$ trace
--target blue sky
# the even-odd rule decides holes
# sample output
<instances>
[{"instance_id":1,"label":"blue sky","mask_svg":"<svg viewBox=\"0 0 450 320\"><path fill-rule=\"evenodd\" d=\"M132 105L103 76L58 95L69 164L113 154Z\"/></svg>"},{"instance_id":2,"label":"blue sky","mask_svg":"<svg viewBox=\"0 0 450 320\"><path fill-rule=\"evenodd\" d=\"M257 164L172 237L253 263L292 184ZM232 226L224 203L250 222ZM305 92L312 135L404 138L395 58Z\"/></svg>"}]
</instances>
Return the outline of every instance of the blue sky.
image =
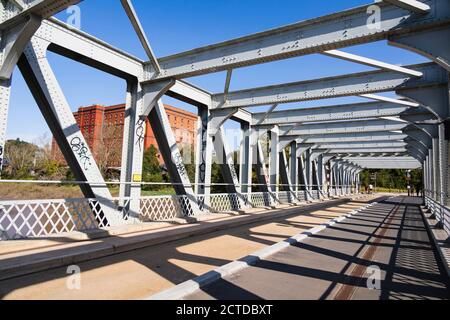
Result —
<instances>
[{"instance_id":1,"label":"blue sky","mask_svg":"<svg viewBox=\"0 0 450 320\"><path fill-rule=\"evenodd\" d=\"M170 1L154 0L132 0L156 55L160 57L249 34L354 7L371 3L371 0L285 0L281 1L255 0L174 0ZM372 68L319 55L311 55L235 70L230 89L235 90L280 83L304 80L368 70ZM96 104L111 105L125 102L125 84L122 80L51 53L49 59L51 64L69 103L74 111L80 106ZM82 13L81 29L142 59L146 56L118 0L85 0L79 4ZM29 141L35 141L49 132L48 128L24 82L20 73L17 69L14 75L7 134L10 139L20 138ZM395 64L411 64L426 61L423 57L388 45L384 41L365 45L346 48L345 51ZM225 73L221 73L192 78L187 80L212 92L224 91ZM341 103L347 103L362 100L358 98L342 98L283 105L280 109L294 108ZM192 111L196 109L166 97L163 101ZM63 12L56 16L64 22L69 16ZM269 107L257 107L251 111L265 111ZM232 128L237 126L231 123L226 126Z\"/></svg>"}]
</instances>

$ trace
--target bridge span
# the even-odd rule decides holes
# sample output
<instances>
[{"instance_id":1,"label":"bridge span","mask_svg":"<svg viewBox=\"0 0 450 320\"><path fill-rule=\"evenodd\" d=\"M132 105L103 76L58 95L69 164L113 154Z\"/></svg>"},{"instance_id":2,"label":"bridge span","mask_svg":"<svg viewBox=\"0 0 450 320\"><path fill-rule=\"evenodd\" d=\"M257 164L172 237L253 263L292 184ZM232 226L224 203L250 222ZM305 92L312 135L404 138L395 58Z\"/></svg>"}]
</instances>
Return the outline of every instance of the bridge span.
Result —
<instances>
[{"instance_id":1,"label":"bridge span","mask_svg":"<svg viewBox=\"0 0 450 320\"><path fill-rule=\"evenodd\" d=\"M53 194L36 199L0 196L0 293L3 298L153 298L164 297L224 299L229 298L381 299L447 298L447 265L450 224L449 146L450 138L450 48L450 0L369 0L362 6L163 57L156 56L131 0L119 1L147 57L141 59L54 17L82 0L4 0L0 4L0 184L14 192L16 186L76 185L81 195L51 199ZM73 114L71 106L49 61L50 52L126 81L124 121L121 135L120 178L109 181ZM20 72L68 166L70 181L18 180L5 179L11 156L6 141L12 88L16 85L12 76ZM313 54L358 65L364 71L278 84L268 73L268 86L232 88L234 70ZM411 196L410 170L420 172L423 181L415 186L421 197L379 198L362 194L371 182L362 180L364 170L403 169ZM188 163L191 153L183 150L173 131L162 99L170 97L190 106L198 112L193 162ZM407 64L354 54L352 46L378 42L419 55L423 63ZM144 168L146 121L152 128L169 182L163 184ZM215 93L189 83L192 78L224 72L225 84ZM65 289L68 265L79 269L86 287L79 292ZM362 284L368 271L381 272L381 290L367 291ZM231 120L239 123L238 149L232 150L224 128ZM162 185L174 191L169 195L145 196L143 189ZM327 105L302 105L325 99ZM262 259L251 255L262 249ZM335 102L346 97L353 103Z\"/></svg>"},{"instance_id":2,"label":"bridge span","mask_svg":"<svg viewBox=\"0 0 450 320\"><path fill-rule=\"evenodd\" d=\"M439 251L427 227L420 199L385 195L360 197L294 207L287 207L250 213L237 222L238 216L224 216L204 220L191 225L195 230L183 230L190 226L159 226L152 230L136 232L131 231L80 242L73 239L51 238L38 242L20 241L1 245L0 268L1 272L0 293L2 299L199 299L239 300L280 299L362 299L366 300L379 299L407 300L412 299L449 299L447 270ZM68 291L68 265L75 263L80 268L81 289Z\"/></svg>"}]
</instances>

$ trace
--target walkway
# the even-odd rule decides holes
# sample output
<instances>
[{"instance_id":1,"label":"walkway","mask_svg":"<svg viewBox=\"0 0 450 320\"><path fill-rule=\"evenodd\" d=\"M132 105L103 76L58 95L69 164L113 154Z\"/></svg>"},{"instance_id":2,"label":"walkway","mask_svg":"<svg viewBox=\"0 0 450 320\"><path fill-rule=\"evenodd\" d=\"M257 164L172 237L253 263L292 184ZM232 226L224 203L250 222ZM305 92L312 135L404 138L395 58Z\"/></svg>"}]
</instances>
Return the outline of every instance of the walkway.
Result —
<instances>
[{"instance_id":1,"label":"walkway","mask_svg":"<svg viewBox=\"0 0 450 320\"><path fill-rule=\"evenodd\" d=\"M439 262L437 253L431 243L420 210L418 198L399 197L390 199L376 205L308 239L302 243L288 248L228 278L216 281L186 299L332 299L341 300L346 299L365 300L391 299L395 300L412 299L446 299L450 297L448 289L448 280ZM367 285L368 270L377 265L381 270L381 290L368 290Z\"/></svg>"},{"instance_id":2,"label":"walkway","mask_svg":"<svg viewBox=\"0 0 450 320\"><path fill-rule=\"evenodd\" d=\"M142 299L233 261L268 246L333 219L365 205L368 201L363 199L357 201L343 203L339 205L330 203L315 204L316 209L311 210L311 205L289 209L268 211L241 216L202 222L191 225L171 227L177 229L197 228L208 227L222 230L199 235L190 234L183 239L156 245L148 245L144 248L137 247L142 239L148 242L150 236L141 234L119 235L113 237L88 241L85 247L93 258L93 248L104 246L108 248L112 245L120 253L77 264L81 269L81 290L68 290L66 284L67 279L66 266L0 281L0 298L7 299ZM134 250L126 252L116 246L131 242ZM0 253L0 265L7 259ZM78 246L78 243L70 243L63 246ZM62 249L58 247L58 251L65 252L71 248ZM220 227L219 223L229 223L228 228L224 225ZM156 233L173 231L165 229ZM229 224L235 220L235 225ZM33 256L26 258L30 261Z\"/></svg>"}]
</instances>

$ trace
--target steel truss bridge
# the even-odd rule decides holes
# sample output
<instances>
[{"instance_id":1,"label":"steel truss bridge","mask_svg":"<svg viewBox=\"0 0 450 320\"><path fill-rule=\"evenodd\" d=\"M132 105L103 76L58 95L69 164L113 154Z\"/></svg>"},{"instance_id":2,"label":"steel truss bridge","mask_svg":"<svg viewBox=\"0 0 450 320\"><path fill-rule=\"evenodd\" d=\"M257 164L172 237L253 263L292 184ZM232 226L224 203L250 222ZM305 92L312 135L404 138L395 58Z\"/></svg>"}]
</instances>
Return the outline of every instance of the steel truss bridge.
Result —
<instances>
[{"instance_id":1,"label":"steel truss bridge","mask_svg":"<svg viewBox=\"0 0 450 320\"><path fill-rule=\"evenodd\" d=\"M0 80L0 171L4 149L12 75L17 64L67 162L79 182L85 199L0 202L0 228L3 240L166 219L182 215L186 216L263 206L273 206L285 202L293 203L359 192L359 173L366 168L424 169L426 203L446 231L450 232L448 179L450 126L449 120L450 22L450 0L385 0L353 9L165 57L155 57L130 0L120 0L148 56L148 61L143 61L90 35L72 28L52 17L80 0L6 0L0 2ZM80 130L46 56L48 50L126 80L127 84L120 195L117 199L112 197ZM229 90L233 69L310 54L321 54L373 67L375 71L234 91ZM198 107L197 161L195 181L190 181L161 100L164 94ZM140 134L148 117L177 194L165 197L141 197L141 181L144 141ZM429 58L430 63L398 66L340 51L344 47L381 41ZM363 96L373 102L277 111L278 106L287 103L333 98L345 96ZM222 126L229 119L239 121L243 134L238 175ZM188 78L227 70L227 77L224 92L210 93L187 82ZM228 194L211 194L211 171L214 151L222 162L221 168ZM375 4L380 11L380 20L375 27L368 22ZM265 156L261 139L267 133L270 138L270 155ZM272 105L268 113L254 113L246 111L261 105ZM391 99L376 94L392 91L403 98ZM256 167L258 179L258 193L252 183L252 170Z\"/></svg>"}]
</instances>

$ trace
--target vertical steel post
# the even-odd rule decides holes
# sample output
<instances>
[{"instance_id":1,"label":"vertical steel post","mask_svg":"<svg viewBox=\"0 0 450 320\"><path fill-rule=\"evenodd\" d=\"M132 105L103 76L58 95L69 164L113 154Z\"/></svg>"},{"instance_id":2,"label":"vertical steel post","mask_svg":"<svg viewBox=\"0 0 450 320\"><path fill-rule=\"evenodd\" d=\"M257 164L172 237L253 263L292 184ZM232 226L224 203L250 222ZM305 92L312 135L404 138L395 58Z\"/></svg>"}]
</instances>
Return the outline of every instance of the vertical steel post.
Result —
<instances>
[{"instance_id":1,"label":"vertical steel post","mask_svg":"<svg viewBox=\"0 0 450 320\"><path fill-rule=\"evenodd\" d=\"M439 140L438 138L434 138L432 139L433 151L433 168L434 184L433 188L434 190L434 194L433 198L436 203L440 203L440 167L439 169L440 161L440 155ZM438 206L436 212L436 217L439 222L442 222L441 210Z\"/></svg>"},{"instance_id":2,"label":"vertical steel post","mask_svg":"<svg viewBox=\"0 0 450 320\"><path fill-rule=\"evenodd\" d=\"M10 102L11 84L11 80L1 80L0 83L0 177L1 179L2 170L4 162L5 153L6 135L8 116L8 111Z\"/></svg>"},{"instance_id":3,"label":"vertical steel post","mask_svg":"<svg viewBox=\"0 0 450 320\"><path fill-rule=\"evenodd\" d=\"M141 183L142 177L143 154L145 131L146 127L145 123L140 120L138 116L142 110L143 105L142 100L142 90L138 81L127 81L127 91L125 109L124 126L122 150L122 156L121 175L120 179L122 183L119 190L120 204L123 206L125 202L123 198L130 198L128 209L132 217L137 218L140 213Z\"/></svg>"},{"instance_id":4,"label":"vertical steel post","mask_svg":"<svg viewBox=\"0 0 450 320\"><path fill-rule=\"evenodd\" d=\"M226 137L225 138L223 127L216 131L216 135L214 137L214 144L216 153L221 169L222 175L227 185L226 187L228 191L228 193L237 195L239 204L241 211L245 206L245 200L242 194L240 182L236 170L233 157L233 153L229 147Z\"/></svg>"},{"instance_id":5,"label":"vertical steel post","mask_svg":"<svg viewBox=\"0 0 450 320\"><path fill-rule=\"evenodd\" d=\"M290 143L290 162L289 166L290 172L290 177L293 190L293 191L294 192L296 199L298 194L299 188L299 174L298 170L297 149L297 143L298 142L294 141Z\"/></svg>"},{"instance_id":6,"label":"vertical steel post","mask_svg":"<svg viewBox=\"0 0 450 320\"><path fill-rule=\"evenodd\" d=\"M247 194L248 200L251 192L252 174L252 158L251 141L252 137L251 130L251 125L248 123L241 123L241 129L242 137L240 147L240 164L239 162L240 170L240 182L242 186L240 191L244 194Z\"/></svg>"},{"instance_id":7,"label":"vertical steel post","mask_svg":"<svg viewBox=\"0 0 450 320\"><path fill-rule=\"evenodd\" d=\"M270 159L269 164L270 180L270 184L271 190L274 195L278 200L278 193L280 189L279 186L279 173L280 169L279 158L279 130L277 126L270 130Z\"/></svg>"},{"instance_id":8,"label":"vertical steel post","mask_svg":"<svg viewBox=\"0 0 450 320\"><path fill-rule=\"evenodd\" d=\"M196 156L195 160L196 164L195 177L195 185L196 183L195 191L198 198L203 197L203 204L204 208L210 207L211 181L212 164L213 144L212 138L209 134L209 123L210 113L208 107L198 107L197 135L196 136Z\"/></svg>"}]
</instances>

